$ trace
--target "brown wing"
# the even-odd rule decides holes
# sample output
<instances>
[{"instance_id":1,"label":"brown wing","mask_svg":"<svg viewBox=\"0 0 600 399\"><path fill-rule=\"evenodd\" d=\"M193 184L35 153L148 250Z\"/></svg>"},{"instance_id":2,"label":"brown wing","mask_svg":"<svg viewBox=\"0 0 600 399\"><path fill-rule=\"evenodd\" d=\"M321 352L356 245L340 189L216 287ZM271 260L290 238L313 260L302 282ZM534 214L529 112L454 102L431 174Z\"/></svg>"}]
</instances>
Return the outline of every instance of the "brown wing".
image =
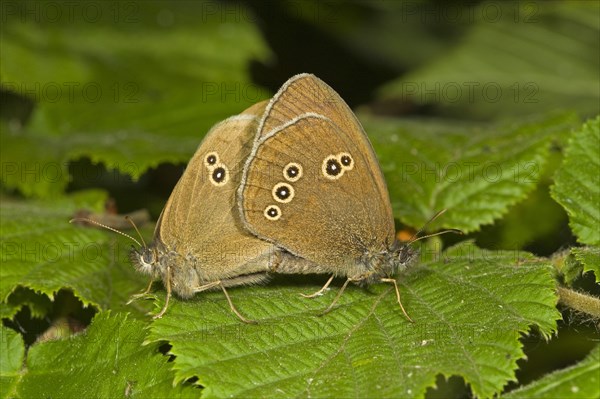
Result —
<instances>
[{"instance_id":1,"label":"brown wing","mask_svg":"<svg viewBox=\"0 0 600 399\"><path fill-rule=\"evenodd\" d=\"M350 108L334 89L312 74L300 74L292 77L283 85L270 101L262 117L257 134L258 140L276 129L305 113L314 113L324 116L332 121L336 126L347 134L352 135L352 139L357 142L363 152L368 153L372 173L378 175L374 183L378 185L378 190L386 193L384 197L388 198L386 184L379 167L375 153L370 142L359 121Z\"/></svg>"},{"instance_id":2,"label":"brown wing","mask_svg":"<svg viewBox=\"0 0 600 399\"><path fill-rule=\"evenodd\" d=\"M245 167L244 178L240 187L240 210L247 227L258 236L270 240L294 254L321 265L330 265L331 271L340 274L349 266L355 264L367 249L371 251L382 250L393 242L394 228L388 195L376 160L362 131L343 129L324 116L315 114L306 114L287 123L259 139ZM284 174L291 168L293 173Z\"/></svg>"},{"instance_id":3,"label":"brown wing","mask_svg":"<svg viewBox=\"0 0 600 399\"><path fill-rule=\"evenodd\" d=\"M216 125L207 135L198 148L172 193L160 218L155 235L168 250L175 250L183 256L193 256L196 260L196 269L203 281L212 281L260 271L266 271L268 265L266 259L273 245L257 238L242 228L235 203L236 199L236 190L240 181L243 164L252 147L252 141L258 125L258 116L262 114L266 103L256 105L239 115L230 118Z\"/></svg>"},{"instance_id":4,"label":"brown wing","mask_svg":"<svg viewBox=\"0 0 600 399\"><path fill-rule=\"evenodd\" d=\"M294 76L285 82L269 103L261 119L258 136L263 137L273 130L303 114L310 112L322 115L328 118L339 128L346 131L364 132L360 123L350 108L337 92L320 79L311 74L300 74ZM372 151L370 142L367 147Z\"/></svg>"}]
</instances>

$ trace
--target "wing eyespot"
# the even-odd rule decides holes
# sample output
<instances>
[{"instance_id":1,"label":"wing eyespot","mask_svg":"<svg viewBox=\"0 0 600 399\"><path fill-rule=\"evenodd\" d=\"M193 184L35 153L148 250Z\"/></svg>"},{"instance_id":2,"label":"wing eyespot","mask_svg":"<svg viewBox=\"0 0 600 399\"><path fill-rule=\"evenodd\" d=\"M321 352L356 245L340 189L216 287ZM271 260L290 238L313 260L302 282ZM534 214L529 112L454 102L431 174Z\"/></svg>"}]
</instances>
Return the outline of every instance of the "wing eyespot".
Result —
<instances>
[{"instance_id":1,"label":"wing eyespot","mask_svg":"<svg viewBox=\"0 0 600 399\"><path fill-rule=\"evenodd\" d=\"M263 215L268 219L268 220L273 221L279 220L282 214L281 209L276 205L270 205L265 208Z\"/></svg>"},{"instance_id":2,"label":"wing eyespot","mask_svg":"<svg viewBox=\"0 0 600 399\"><path fill-rule=\"evenodd\" d=\"M324 177L330 180L336 180L340 178L344 174L345 168L344 170L342 163L338 159L338 157L334 155L330 155L324 159L321 169L322 173Z\"/></svg>"}]
</instances>

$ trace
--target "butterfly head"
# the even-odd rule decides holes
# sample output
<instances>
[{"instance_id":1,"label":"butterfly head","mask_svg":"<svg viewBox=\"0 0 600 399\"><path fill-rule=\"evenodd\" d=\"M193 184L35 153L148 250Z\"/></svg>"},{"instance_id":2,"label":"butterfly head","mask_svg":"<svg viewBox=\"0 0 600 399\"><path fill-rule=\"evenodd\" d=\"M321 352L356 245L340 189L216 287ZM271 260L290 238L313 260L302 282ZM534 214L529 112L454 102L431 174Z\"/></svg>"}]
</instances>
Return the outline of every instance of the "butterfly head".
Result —
<instances>
[{"instance_id":1,"label":"butterfly head","mask_svg":"<svg viewBox=\"0 0 600 399\"><path fill-rule=\"evenodd\" d=\"M154 276L157 276L159 273L159 255L158 251L156 247L151 245L152 246L144 246L139 249L133 248L130 253L130 260L133 265L137 271L143 274Z\"/></svg>"},{"instance_id":2,"label":"butterfly head","mask_svg":"<svg viewBox=\"0 0 600 399\"><path fill-rule=\"evenodd\" d=\"M406 243L396 240L392 245L388 252L389 262L391 265L393 275L406 269L411 263L415 261L418 253L418 250L413 247L410 243Z\"/></svg>"}]
</instances>

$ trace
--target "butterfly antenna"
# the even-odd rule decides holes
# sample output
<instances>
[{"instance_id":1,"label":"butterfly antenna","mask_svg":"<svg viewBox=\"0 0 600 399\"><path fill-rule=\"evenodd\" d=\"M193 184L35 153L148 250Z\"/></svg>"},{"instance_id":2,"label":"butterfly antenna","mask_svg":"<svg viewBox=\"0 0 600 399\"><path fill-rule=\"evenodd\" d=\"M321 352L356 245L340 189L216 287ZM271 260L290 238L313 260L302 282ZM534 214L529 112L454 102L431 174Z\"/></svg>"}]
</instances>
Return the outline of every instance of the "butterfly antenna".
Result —
<instances>
[{"instance_id":1,"label":"butterfly antenna","mask_svg":"<svg viewBox=\"0 0 600 399\"><path fill-rule=\"evenodd\" d=\"M132 219L127 215L126 214L125 218L133 227L136 231L140 238L143 244L143 247L146 248L147 246L144 239L136 225Z\"/></svg>"},{"instance_id":2,"label":"butterfly antenna","mask_svg":"<svg viewBox=\"0 0 600 399\"><path fill-rule=\"evenodd\" d=\"M413 239L408 243L409 245L417 241L428 238L448 233L454 233L462 235L464 233L460 230L456 229L447 229L449 230L444 230L439 232L423 236Z\"/></svg>"},{"instance_id":3,"label":"butterfly antenna","mask_svg":"<svg viewBox=\"0 0 600 399\"><path fill-rule=\"evenodd\" d=\"M425 230L427 226L431 224L432 222L443 214L448 210L446 209L442 209L433 216L413 235L408 242L408 245L410 245L417 241L428 238L448 233L452 233L463 234L461 230L455 229L450 229L435 233L419 237L417 236Z\"/></svg>"},{"instance_id":4,"label":"butterfly antenna","mask_svg":"<svg viewBox=\"0 0 600 399\"><path fill-rule=\"evenodd\" d=\"M88 218L74 218L69 221L69 223L78 222L85 222L93 224L101 227L105 229L109 230L126 237L134 241L137 245L141 247L141 246L140 242L130 235L111 227Z\"/></svg>"}]
</instances>

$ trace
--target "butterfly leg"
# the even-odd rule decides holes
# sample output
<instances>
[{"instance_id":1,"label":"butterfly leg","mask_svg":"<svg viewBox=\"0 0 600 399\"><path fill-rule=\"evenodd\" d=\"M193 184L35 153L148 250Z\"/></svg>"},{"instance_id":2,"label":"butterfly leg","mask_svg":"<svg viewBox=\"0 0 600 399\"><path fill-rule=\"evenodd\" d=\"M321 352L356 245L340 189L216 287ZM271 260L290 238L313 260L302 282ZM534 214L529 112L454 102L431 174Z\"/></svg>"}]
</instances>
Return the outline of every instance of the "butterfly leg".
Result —
<instances>
[{"instance_id":1,"label":"butterfly leg","mask_svg":"<svg viewBox=\"0 0 600 399\"><path fill-rule=\"evenodd\" d=\"M221 288L229 304L231 309L236 315L239 319L245 323L252 324L257 324L257 322L253 320L247 319L240 314L233 304L224 286L221 281L218 281L219 285Z\"/></svg>"},{"instance_id":2,"label":"butterfly leg","mask_svg":"<svg viewBox=\"0 0 600 399\"><path fill-rule=\"evenodd\" d=\"M350 282L354 282L359 281L359 279L353 278L348 278L342 286L338 293L331 304L330 304L328 308L323 311L320 315L324 315L330 312L333 308Z\"/></svg>"},{"instance_id":3,"label":"butterfly leg","mask_svg":"<svg viewBox=\"0 0 600 399\"><path fill-rule=\"evenodd\" d=\"M414 323L414 322L408 315L401 302L399 289L396 280L392 278L381 278L382 279L380 281L384 282L391 283L393 284L396 292L397 300L402 311L405 316L410 322Z\"/></svg>"},{"instance_id":4,"label":"butterfly leg","mask_svg":"<svg viewBox=\"0 0 600 399\"><path fill-rule=\"evenodd\" d=\"M149 283L147 288L142 292L137 294L132 295L129 300L126 304L128 305L132 303L134 301L140 298L143 298L148 296L154 282L154 281L152 278Z\"/></svg>"},{"instance_id":5,"label":"butterfly leg","mask_svg":"<svg viewBox=\"0 0 600 399\"><path fill-rule=\"evenodd\" d=\"M201 292L218 286L221 288L229 304L231 309L236 315L242 321L249 324L256 324L257 322L253 320L247 319L240 314L238 310L234 306L232 301L221 280L217 280L219 281L214 281L201 286L194 289L195 293Z\"/></svg>"},{"instance_id":6,"label":"butterfly leg","mask_svg":"<svg viewBox=\"0 0 600 399\"><path fill-rule=\"evenodd\" d=\"M332 275L321 289L311 294L299 294L302 296L306 298L313 298L322 295L325 290L326 290L333 280L334 279L334 275Z\"/></svg>"},{"instance_id":7,"label":"butterfly leg","mask_svg":"<svg viewBox=\"0 0 600 399\"><path fill-rule=\"evenodd\" d=\"M171 270L169 266L167 266L166 279L165 283L167 290L167 294L164 306L163 307L159 313L153 316L153 319L158 319L162 317L166 311L168 307L170 298L171 296Z\"/></svg>"},{"instance_id":8,"label":"butterfly leg","mask_svg":"<svg viewBox=\"0 0 600 399\"><path fill-rule=\"evenodd\" d=\"M220 285L221 283L221 281L214 281L201 286L194 289L194 293L198 293L212 288Z\"/></svg>"}]
</instances>

